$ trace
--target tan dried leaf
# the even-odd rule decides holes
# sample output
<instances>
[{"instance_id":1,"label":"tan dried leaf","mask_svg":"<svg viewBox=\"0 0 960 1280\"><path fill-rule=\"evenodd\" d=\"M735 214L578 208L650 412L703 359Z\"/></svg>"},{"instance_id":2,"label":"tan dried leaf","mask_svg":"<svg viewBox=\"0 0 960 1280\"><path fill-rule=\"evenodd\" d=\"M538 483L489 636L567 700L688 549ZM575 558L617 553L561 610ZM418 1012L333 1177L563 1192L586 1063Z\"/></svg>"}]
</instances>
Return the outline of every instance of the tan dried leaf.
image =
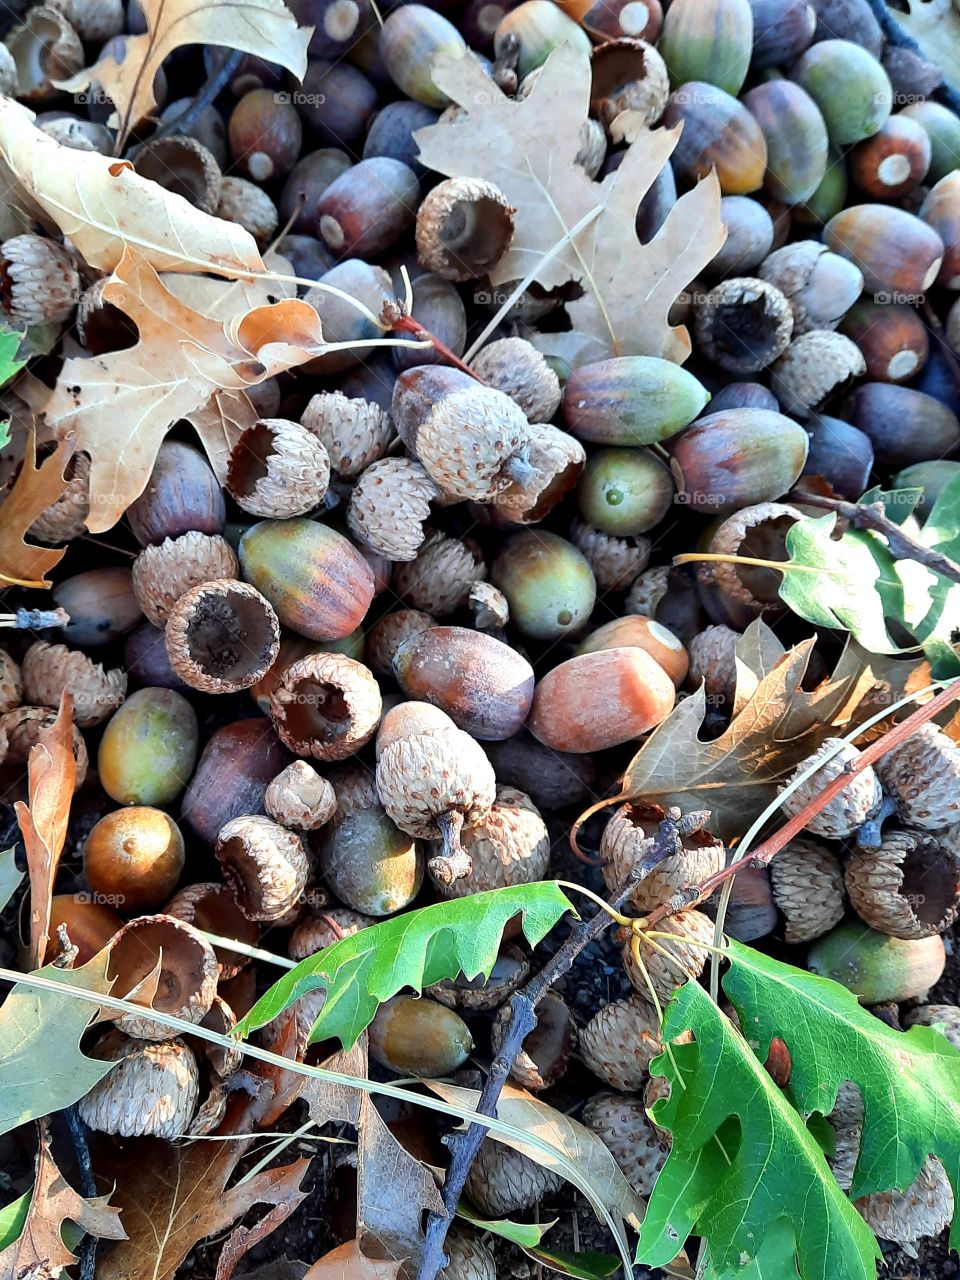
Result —
<instances>
[{"instance_id":1,"label":"tan dried leaf","mask_svg":"<svg viewBox=\"0 0 960 1280\"><path fill-rule=\"evenodd\" d=\"M181 46L192 44L219 46L239 50L283 66L301 81L307 66L307 48L313 29L300 27L282 0L213 0L198 5L192 0L143 0L141 5L147 28L146 33L128 37L121 62L110 55L58 86L75 93L96 83L117 107L107 123L119 128L122 143L133 126L153 112L157 105L153 90L155 75L167 57Z\"/></svg>"},{"instance_id":2,"label":"tan dried leaf","mask_svg":"<svg viewBox=\"0 0 960 1280\"><path fill-rule=\"evenodd\" d=\"M263 272L264 267L253 237L240 226L203 213L181 197L138 175L128 161L64 147L34 125L34 114L7 97L0 97L0 159L8 187L20 191L42 220L58 227L89 266L108 271L118 266L126 246L135 246L147 262L161 271L186 272L210 269L230 274ZM219 6L211 6L198 12L215 11Z\"/></svg>"},{"instance_id":3,"label":"tan dried leaf","mask_svg":"<svg viewBox=\"0 0 960 1280\"><path fill-rule=\"evenodd\" d=\"M179 274L163 277L163 285L180 301L208 318L227 321L239 312L247 312L257 307L296 297L296 285L289 279L276 279L272 276L291 277L294 273L289 261L276 252L264 255L263 264L270 275L247 280L238 279L230 280L208 275Z\"/></svg>"},{"instance_id":4,"label":"tan dried leaf","mask_svg":"<svg viewBox=\"0 0 960 1280\"><path fill-rule=\"evenodd\" d=\"M359 1242L355 1239L343 1244L322 1257L305 1273L304 1280L397 1280L401 1264L393 1261L379 1261L365 1257L360 1251Z\"/></svg>"},{"instance_id":5,"label":"tan dried leaf","mask_svg":"<svg viewBox=\"0 0 960 1280\"><path fill-rule=\"evenodd\" d=\"M0 504L0 583L30 587L50 586L46 576L61 560L67 548L42 547L25 542L25 534L38 516L64 493L67 484L63 471L76 446L72 438L63 438L53 453L36 466L36 438L31 434L27 439L22 467L12 488Z\"/></svg>"},{"instance_id":6,"label":"tan dried leaf","mask_svg":"<svg viewBox=\"0 0 960 1280\"><path fill-rule=\"evenodd\" d=\"M424 165L446 175L484 178L500 188L516 211L516 233L512 246L490 274L493 284L520 280L536 268L534 278L547 289L576 280L584 295L566 306L579 341L579 359L599 360L611 355L653 355L683 362L692 347L685 328L670 326L666 317L677 296L717 253L726 235L720 217L720 189L714 174L679 199L652 243L641 245L635 231L636 208L670 158L680 131L643 130L625 153L620 167L598 184L575 162L581 126L588 116L591 86L590 59L568 44L552 52L529 95L522 100L504 96L476 57L440 56L433 65L433 79L467 114L420 130L415 135ZM540 261L594 209L600 212L547 261Z\"/></svg>"}]
</instances>

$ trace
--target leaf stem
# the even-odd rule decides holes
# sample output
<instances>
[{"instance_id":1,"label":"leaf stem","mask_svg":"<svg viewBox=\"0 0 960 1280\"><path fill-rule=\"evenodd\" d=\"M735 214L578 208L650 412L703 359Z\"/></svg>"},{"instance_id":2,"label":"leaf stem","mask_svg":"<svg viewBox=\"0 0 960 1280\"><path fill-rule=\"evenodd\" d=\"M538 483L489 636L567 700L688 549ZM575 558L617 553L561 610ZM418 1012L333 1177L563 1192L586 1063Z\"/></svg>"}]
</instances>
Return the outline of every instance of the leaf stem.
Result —
<instances>
[{"instance_id":1,"label":"leaf stem","mask_svg":"<svg viewBox=\"0 0 960 1280\"><path fill-rule=\"evenodd\" d=\"M600 909L608 914L613 922L626 927L631 927L634 922L634 918L626 916L612 909L608 903L598 895L584 886L564 880L557 880L556 883L562 887L566 887L591 899Z\"/></svg>"},{"instance_id":2,"label":"leaf stem","mask_svg":"<svg viewBox=\"0 0 960 1280\"><path fill-rule=\"evenodd\" d=\"M776 561L753 557L747 557L729 554L696 552L680 554L673 557L673 564L677 566L685 564L711 562L750 566L774 570L784 573L791 572L806 573L818 576L839 576L827 569L822 569L811 566L796 565L788 561Z\"/></svg>"}]
</instances>

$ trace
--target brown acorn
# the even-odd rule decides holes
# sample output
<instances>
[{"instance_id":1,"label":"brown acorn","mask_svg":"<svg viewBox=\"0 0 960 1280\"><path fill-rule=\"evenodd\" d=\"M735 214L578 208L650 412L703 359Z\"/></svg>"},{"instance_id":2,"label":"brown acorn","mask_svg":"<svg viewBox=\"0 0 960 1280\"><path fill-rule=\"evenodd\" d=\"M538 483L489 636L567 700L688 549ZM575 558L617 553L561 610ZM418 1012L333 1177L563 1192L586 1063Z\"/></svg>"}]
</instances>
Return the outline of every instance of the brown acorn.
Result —
<instances>
[{"instance_id":1,"label":"brown acorn","mask_svg":"<svg viewBox=\"0 0 960 1280\"><path fill-rule=\"evenodd\" d=\"M956 854L943 845L930 832L894 830L886 832L877 848L853 850L845 866L844 879L851 904L862 919L879 931L898 938L913 939L945 932L953 922L960 906L960 866Z\"/></svg>"},{"instance_id":2,"label":"brown acorn","mask_svg":"<svg viewBox=\"0 0 960 1280\"><path fill-rule=\"evenodd\" d=\"M577 1031L570 1008L560 996L550 990L536 1007L537 1025L524 1039L510 1072L511 1077L522 1087L533 1092L539 1092L552 1086L564 1075L577 1042ZM508 1003L500 1008L491 1028L491 1049L495 1056L501 1051L511 1016L511 1010Z\"/></svg>"},{"instance_id":3,"label":"brown acorn","mask_svg":"<svg viewBox=\"0 0 960 1280\"><path fill-rule=\"evenodd\" d=\"M678 988L689 979L696 979L703 970L709 954L705 945L713 945L714 925L708 916L697 910L689 909L667 917L658 925L658 931L681 936L683 941L659 939L657 945L669 953L670 958L640 939L640 954L648 977L662 1004L666 1004ZM628 942L623 951L624 968L631 983L642 996L649 996L649 987L642 971L637 966Z\"/></svg>"},{"instance_id":4,"label":"brown acorn","mask_svg":"<svg viewBox=\"0 0 960 1280\"><path fill-rule=\"evenodd\" d=\"M488 274L506 253L513 239L515 211L498 188L485 180L466 177L455 177L438 182L420 203L416 220L416 242L420 262L431 271L449 280L462 281Z\"/></svg>"},{"instance_id":5,"label":"brown acorn","mask_svg":"<svg viewBox=\"0 0 960 1280\"><path fill-rule=\"evenodd\" d=\"M280 221L276 205L267 193L254 183L244 178L228 175L222 178L219 199L215 212L217 217L240 225L252 235L261 251L265 250L275 236Z\"/></svg>"},{"instance_id":6,"label":"brown acorn","mask_svg":"<svg viewBox=\"0 0 960 1280\"><path fill-rule=\"evenodd\" d=\"M347 522L351 531L360 542L393 561L414 561L425 537L424 523L430 516L430 503L439 497L437 486L418 461L404 457L390 457L373 462L361 474L351 494L347 511Z\"/></svg>"},{"instance_id":7,"label":"brown acorn","mask_svg":"<svg viewBox=\"0 0 960 1280\"><path fill-rule=\"evenodd\" d=\"M824 230L824 241L829 249L847 258L861 270L867 292L918 295L926 291L939 276L945 252L944 243L936 232L913 214L890 205L869 204L848 207L830 219Z\"/></svg>"},{"instance_id":8,"label":"brown acorn","mask_svg":"<svg viewBox=\"0 0 960 1280\"><path fill-rule=\"evenodd\" d=\"M181 803L181 817L197 838L210 847L215 843L220 829L231 819L251 813L263 813L266 788L271 779L290 762L290 755L280 742L270 722L261 716L227 724L213 733L203 751Z\"/></svg>"},{"instance_id":9,"label":"brown acorn","mask_svg":"<svg viewBox=\"0 0 960 1280\"><path fill-rule=\"evenodd\" d=\"M806 831L829 839L843 839L855 833L879 808L882 796L879 778L871 765L852 778L839 794L807 822ZM780 788L780 792L798 776L839 746L838 750L793 792L782 800L783 810L791 815L796 814L829 783L842 776L848 767L860 759L860 752L852 745L835 738L826 738L818 749L798 765L791 777Z\"/></svg>"},{"instance_id":10,"label":"brown acorn","mask_svg":"<svg viewBox=\"0 0 960 1280\"><path fill-rule=\"evenodd\" d=\"M481 974L468 980L462 972L456 979L448 979L426 988L426 994L449 1007L471 1011L490 1010L506 1004L510 996L522 986L530 972L530 962L518 947L507 943L495 962L488 979Z\"/></svg>"},{"instance_id":11,"label":"brown acorn","mask_svg":"<svg viewBox=\"0 0 960 1280\"><path fill-rule=\"evenodd\" d=\"M428 534L414 560L397 564L394 575L394 589L399 596L418 610L440 617L453 613L465 604L474 583L486 577L486 568L477 544L435 530Z\"/></svg>"},{"instance_id":12,"label":"brown acorn","mask_svg":"<svg viewBox=\"0 0 960 1280\"><path fill-rule=\"evenodd\" d=\"M189 687L212 693L227 693L251 687L268 671L279 651L279 622L270 603L252 585L225 577L219 581L201 583L181 596L169 615L165 631L165 642L171 667Z\"/></svg>"},{"instance_id":13,"label":"brown acorn","mask_svg":"<svg viewBox=\"0 0 960 1280\"><path fill-rule=\"evenodd\" d=\"M938 234L945 247L944 259L937 280L938 285L953 290L960 289L960 175L954 172L940 179L926 197L920 210L920 218Z\"/></svg>"},{"instance_id":14,"label":"brown acorn","mask_svg":"<svg viewBox=\"0 0 960 1280\"><path fill-rule=\"evenodd\" d=\"M106 946L110 940L123 926L123 921L116 911L105 905L89 900L89 894L54 894L51 901L48 944L44 964L50 963L59 951L58 932L61 925L66 927L70 944L78 949L73 967L84 965Z\"/></svg>"},{"instance_id":15,"label":"brown acorn","mask_svg":"<svg viewBox=\"0 0 960 1280\"><path fill-rule=\"evenodd\" d=\"M513 787L497 786L495 802L485 815L465 828L461 836L461 846L473 864L470 873L451 882L443 878L447 867L441 857L439 867L427 864L437 892L442 897L453 898L542 879L546 873L550 855L550 841L547 828L540 814L528 796Z\"/></svg>"},{"instance_id":16,"label":"brown acorn","mask_svg":"<svg viewBox=\"0 0 960 1280\"><path fill-rule=\"evenodd\" d=\"M220 830L215 851L225 879L230 887L242 912L248 919L270 921L278 919L297 903L306 885L309 872L308 856L299 836L266 817L248 815L232 819Z\"/></svg>"},{"instance_id":17,"label":"brown acorn","mask_svg":"<svg viewBox=\"0 0 960 1280\"><path fill-rule=\"evenodd\" d=\"M782 577L776 570L725 561L705 561L697 565L697 580L704 606L711 618L741 630L757 617L774 616L782 612L784 607L779 593ZM706 541L707 554L778 561L787 561L786 536L801 517L799 509L783 503L764 502L738 510L715 526Z\"/></svg>"},{"instance_id":18,"label":"brown acorn","mask_svg":"<svg viewBox=\"0 0 960 1280\"><path fill-rule=\"evenodd\" d=\"M698 298L694 310L694 325L699 345L712 362L733 373L753 373L765 368L786 350L790 342L794 323L790 304L781 291L765 281L746 277L725 280L708 293Z\"/></svg>"},{"instance_id":19,"label":"brown acorn","mask_svg":"<svg viewBox=\"0 0 960 1280\"><path fill-rule=\"evenodd\" d=\"M885 792L896 804L899 817L907 825L925 830L938 831L954 825L960 818L960 748L937 726L927 723L902 744L879 759L876 765L876 773Z\"/></svg>"},{"instance_id":20,"label":"brown acorn","mask_svg":"<svg viewBox=\"0 0 960 1280\"><path fill-rule=\"evenodd\" d=\"M921 125L907 116L898 114L890 117L872 137L857 144L850 153L850 173L859 188L875 199L888 200L904 196L915 189L924 179L931 163L932 151L929 137Z\"/></svg>"},{"instance_id":21,"label":"brown acorn","mask_svg":"<svg viewBox=\"0 0 960 1280\"><path fill-rule=\"evenodd\" d=\"M281 740L295 753L329 761L343 759L359 750L376 732L381 712L380 690L369 670L359 662L339 653L319 653L302 658L286 669L271 697L270 714Z\"/></svg>"},{"instance_id":22,"label":"brown acorn","mask_svg":"<svg viewBox=\"0 0 960 1280\"><path fill-rule=\"evenodd\" d=\"M56 719L58 713L51 708L38 706L18 706L0 715L0 747L5 747L3 758L7 763L26 766L31 748L37 743L41 731L51 728ZM84 739L75 722L72 726L72 744L76 767L76 788L80 789L85 781L89 765L89 757Z\"/></svg>"},{"instance_id":23,"label":"brown acorn","mask_svg":"<svg viewBox=\"0 0 960 1280\"><path fill-rule=\"evenodd\" d=\"M494 1220L528 1208L557 1193L563 1184L560 1176L517 1151L488 1137L483 1141L466 1179L465 1190L471 1202L484 1214Z\"/></svg>"},{"instance_id":24,"label":"brown acorn","mask_svg":"<svg viewBox=\"0 0 960 1280\"><path fill-rule=\"evenodd\" d=\"M722 842L707 831L698 830L682 838L682 850L664 859L640 881L630 895L630 901L641 911L650 910L671 898L676 893L701 883L724 867L726 860L726 851ZM603 874L608 888L613 890L623 883L641 858L652 848L652 842L657 830L659 811L645 812L641 806L626 804L616 809L603 831L599 850L604 859Z\"/></svg>"},{"instance_id":25,"label":"brown acorn","mask_svg":"<svg viewBox=\"0 0 960 1280\"><path fill-rule=\"evenodd\" d=\"M852 307L842 322L841 331L856 343L864 357L867 377L872 380L899 383L905 382L917 375L926 363L929 352L929 338L927 329L917 312L906 304L879 304L864 298Z\"/></svg>"},{"instance_id":26,"label":"brown acorn","mask_svg":"<svg viewBox=\"0 0 960 1280\"><path fill-rule=\"evenodd\" d=\"M23 695L27 702L53 708L58 706L62 692L69 692L73 699L74 721L82 728L90 727L108 719L124 700L127 686L127 674L119 669L107 669L83 653L59 644L55 645L36 640L27 650L22 662Z\"/></svg>"},{"instance_id":27,"label":"brown acorn","mask_svg":"<svg viewBox=\"0 0 960 1280\"><path fill-rule=\"evenodd\" d=\"M186 886L177 892L165 906L165 914L179 919L205 933L212 933L224 938L235 940L249 947L255 947L259 940L259 927L241 912L232 893L225 884L213 882L202 882ZM215 946L214 951L218 963L220 980L225 981L234 977L251 962L242 952Z\"/></svg>"},{"instance_id":28,"label":"brown acorn","mask_svg":"<svg viewBox=\"0 0 960 1280\"><path fill-rule=\"evenodd\" d=\"M586 464L586 453L580 442L566 432L549 424L531 422L528 428L528 441L526 455L531 472L519 478L511 478L499 492L490 508L494 523L532 524L541 521L576 484Z\"/></svg>"},{"instance_id":29,"label":"brown acorn","mask_svg":"<svg viewBox=\"0 0 960 1280\"><path fill-rule=\"evenodd\" d=\"M488 384L510 396L522 408L530 423L548 423L553 417L560 403L561 391L558 376L532 344L521 338L505 338L486 344L472 360L472 368Z\"/></svg>"},{"instance_id":30,"label":"brown acorn","mask_svg":"<svg viewBox=\"0 0 960 1280\"><path fill-rule=\"evenodd\" d=\"M242 175L260 183L283 177L291 170L299 155L302 141L302 127L300 115L288 95L278 94L267 88L255 88L243 95L232 111L228 124L228 141L233 162Z\"/></svg>"},{"instance_id":31,"label":"brown acorn","mask_svg":"<svg viewBox=\"0 0 960 1280\"><path fill-rule=\"evenodd\" d=\"M771 387L785 411L799 418L806 418L821 408L824 402L866 371L865 361L858 347L842 334L829 330L811 330L795 339L773 366L771 372Z\"/></svg>"},{"instance_id":32,"label":"brown acorn","mask_svg":"<svg viewBox=\"0 0 960 1280\"><path fill-rule=\"evenodd\" d=\"M376 156L361 160L338 177L325 189L315 205L317 234L333 253L342 257L376 258L413 226L419 201L419 184L415 172L401 161L385 156Z\"/></svg>"},{"instance_id":33,"label":"brown acorn","mask_svg":"<svg viewBox=\"0 0 960 1280\"><path fill-rule=\"evenodd\" d=\"M304 514L321 504L329 482L330 462L325 448L318 438L300 424L280 418L269 418L260 420L241 434L231 452L225 488L243 510L258 517L283 519Z\"/></svg>"},{"instance_id":34,"label":"brown acorn","mask_svg":"<svg viewBox=\"0 0 960 1280\"><path fill-rule=\"evenodd\" d=\"M181 1138L187 1133L195 1112L199 1095L199 1070L194 1053L182 1040L174 1039L156 1043L131 1038L114 1029L107 1032L92 1049L91 1056L102 1061L114 1061L117 1065L88 1091L76 1104L80 1119L92 1130L127 1137L148 1136L170 1140Z\"/></svg>"},{"instance_id":35,"label":"brown acorn","mask_svg":"<svg viewBox=\"0 0 960 1280\"><path fill-rule=\"evenodd\" d=\"M606 1005L597 1012L580 1032L580 1052L590 1070L613 1088L624 1091L638 1090L649 1077L649 1063L663 1052L659 1017L654 1006L649 1000L649 992L632 994L628 997Z\"/></svg>"},{"instance_id":36,"label":"brown acorn","mask_svg":"<svg viewBox=\"0 0 960 1280\"><path fill-rule=\"evenodd\" d=\"M64 247L47 238L31 234L24 234L9 238L0 245L0 261L4 270L0 290L0 307L10 323L22 327L50 322L59 323L67 320L77 304L80 294L80 282L74 257Z\"/></svg>"},{"instance_id":37,"label":"brown acorn","mask_svg":"<svg viewBox=\"0 0 960 1280\"><path fill-rule=\"evenodd\" d=\"M786 920L784 939L791 944L809 941L828 932L843 918L845 901L843 875L836 854L822 842L803 836L796 836L779 852L769 867L774 899Z\"/></svg>"},{"instance_id":38,"label":"brown acorn","mask_svg":"<svg viewBox=\"0 0 960 1280\"><path fill-rule=\"evenodd\" d=\"M603 591L624 590L647 567L652 549L652 541L642 535L626 538L612 537L578 520L572 523L570 531L571 540L588 561L599 589Z\"/></svg>"},{"instance_id":39,"label":"brown acorn","mask_svg":"<svg viewBox=\"0 0 960 1280\"><path fill-rule=\"evenodd\" d=\"M757 275L779 289L789 300L794 319L793 339L812 330L834 329L860 295L863 288L863 276L856 265L813 240L803 240L786 245L770 254L759 267Z\"/></svg>"},{"instance_id":40,"label":"brown acorn","mask_svg":"<svg viewBox=\"0 0 960 1280\"><path fill-rule=\"evenodd\" d=\"M197 532L189 532L177 537L164 539L161 543L145 546L133 562L133 590L139 604L150 621L157 626L164 626L177 602L190 589L213 580L235 578L239 570L239 564L235 551L220 534L209 535Z\"/></svg>"},{"instance_id":41,"label":"brown acorn","mask_svg":"<svg viewBox=\"0 0 960 1280\"><path fill-rule=\"evenodd\" d=\"M824 178L829 162L829 142L827 129L821 110L804 88L788 79L775 77L763 81L744 95L743 102L758 122L766 143L768 163L763 189L769 196L789 207L803 203L814 195Z\"/></svg>"},{"instance_id":42,"label":"brown acorn","mask_svg":"<svg viewBox=\"0 0 960 1280\"><path fill-rule=\"evenodd\" d=\"M746 194L762 186L767 163L767 147L760 126L744 105L722 89L700 81L692 81L680 86L668 100L661 122L667 128L683 123L683 131L671 160L678 177L691 186L715 167L723 195Z\"/></svg>"},{"instance_id":43,"label":"brown acorn","mask_svg":"<svg viewBox=\"0 0 960 1280\"><path fill-rule=\"evenodd\" d=\"M371 1057L383 1066L402 1075L412 1075L430 1078L451 1075L466 1059L473 1046L473 1040L468 1027L455 1012L429 998L410 995L398 995L380 1005L369 1028L369 1045Z\"/></svg>"},{"instance_id":44,"label":"brown acorn","mask_svg":"<svg viewBox=\"0 0 960 1280\"><path fill-rule=\"evenodd\" d=\"M61 581L53 590L54 604L66 611L70 620L63 628L64 639L70 643L85 647L98 647L116 640L142 620L143 615L133 592L131 570L122 566L88 570Z\"/></svg>"},{"instance_id":45,"label":"brown acorn","mask_svg":"<svg viewBox=\"0 0 960 1280\"><path fill-rule=\"evenodd\" d=\"M184 866L185 852L183 837L173 820L159 809L133 805L106 815L97 822L87 837L83 853L85 876L92 889L104 901L114 901L128 915L159 905L168 897L179 879Z\"/></svg>"},{"instance_id":46,"label":"brown acorn","mask_svg":"<svg viewBox=\"0 0 960 1280\"><path fill-rule=\"evenodd\" d=\"M667 674L678 688L683 683L688 671L688 657L684 647L676 636L654 620L637 615L628 615L621 618L616 618L589 633L578 645L575 656L607 649L637 647L648 653Z\"/></svg>"},{"instance_id":47,"label":"brown acorn","mask_svg":"<svg viewBox=\"0 0 960 1280\"><path fill-rule=\"evenodd\" d=\"M301 424L322 443L328 453L331 466L339 475L350 478L358 476L372 463L384 456L395 433L389 415L380 405L368 400L348 397L341 391L326 391L313 396L301 416Z\"/></svg>"},{"instance_id":48,"label":"brown acorn","mask_svg":"<svg viewBox=\"0 0 960 1280\"><path fill-rule=\"evenodd\" d=\"M185 199L204 213L213 214L219 205L221 194L222 175L220 167L211 152L193 137L171 134L160 138L150 139L133 152L132 163L135 170L141 177L155 182L161 187Z\"/></svg>"},{"instance_id":49,"label":"brown acorn","mask_svg":"<svg viewBox=\"0 0 960 1280\"><path fill-rule=\"evenodd\" d=\"M128 508L126 515L132 531L142 546L156 545L190 532L211 535L222 533L226 520L225 502L220 484L203 455L193 448L179 441L167 440L160 447L154 467L143 493Z\"/></svg>"},{"instance_id":50,"label":"brown acorn","mask_svg":"<svg viewBox=\"0 0 960 1280\"><path fill-rule=\"evenodd\" d=\"M20 705L23 695L23 684L20 669L16 662L6 650L0 648L0 715L12 710Z\"/></svg>"},{"instance_id":51,"label":"brown acorn","mask_svg":"<svg viewBox=\"0 0 960 1280\"><path fill-rule=\"evenodd\" d=\"M669 1154L670 1140L648 1117L644 1097L602 1092L590 1099L583 1110L583 1123L600 1138L613 1155L627 1180L638 1195L646 1197L652 1193L657 1177Z\"/></svg>"},{"instance_id":52,"label":"brown acorn","mask_svg":"<svg viewBox=\"0 0 960 1280\"><path fill-rule=\"evenodd\" d=\"M268 815L282 825L295 830L315 830L330 820L336 810L336 797L332 786L328 780L321 777L306 761L297 760L280 772L267 786L264 802Z\"/></svg>"},{"instance_id":53,"label":"brown acorn","mask_svg":"<svg viewBox=\"0 0 960 1280\"><path fill-rule=\"evenodd\" d=\"M878 462L899 468L934 458L942 458L952 453L960 444L960 421L950 406L933 396L909 387L875 382L862 384L855 389L845 407L845 416L870 438Z\"/></svg>"},{"instance_id":54,"label":"brown acorn","mask_svg":"<svg viewBox=\"0 0 960 1280\"><path fill-rule=\"evenodd\" d=\"M159 981L151 1009L198 1024L210 1008L216 992L218 965L212 947L197 929L177 918L165 915L148 915L129 920L109 943L108 976L115 979L113 993L124 996L151 974L159 964ZM117 1017L118 1025L126 1034L148 1040L171 1040L177 1033L149 1016L149 1008L141 1014L124 1014Z\"/></svg>"}]
</instances>

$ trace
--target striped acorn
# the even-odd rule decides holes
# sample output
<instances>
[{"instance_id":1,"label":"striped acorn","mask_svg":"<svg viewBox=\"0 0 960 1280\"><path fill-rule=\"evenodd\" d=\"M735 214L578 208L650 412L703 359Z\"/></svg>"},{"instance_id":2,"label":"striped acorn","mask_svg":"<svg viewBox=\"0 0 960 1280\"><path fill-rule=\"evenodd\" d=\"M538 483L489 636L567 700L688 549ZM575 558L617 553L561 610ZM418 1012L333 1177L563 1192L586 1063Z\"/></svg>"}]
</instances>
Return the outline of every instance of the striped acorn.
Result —
<instances>
[{"instance_id":1,"label":"striped acorn","mask_svg":"<svg viewBox=\"0 0 960 1280\"><path fill-rule=\"evenodd\" d=\"M791 78L803 87L821 109L832 144L842 146L856 143L877 133L892 112L892 87L886 72L878 60L865 49L850 41L826 39L811 46L800 58L791 70Z\"/></svg>"},{"instance_id":2,"label":"striped acorn","mask_svg":"<svg viewBox=\"0 0 960 1280\"><path fill-rule=\"evenodd\" d=\"M819 107L802 87L786 79L773 79L760 84L744 95L743 102L757 121L766 141L768 161L763 190L787 205L802 203L813 196L823 179L827 169L829 150L827 129Z\"/></svg>"},{"instance_id":3,"label":"striped acorn","mask_svg":"<svg viewBox=\"0 0 960 1280\"><path fill-rule=\"evenodd\" d=\"M767 146L761 127L745 105L721 89L701 81L691 81L679 87L669 98L661 123L669 128L682 123L683 131L672 157L672 164L679 180L691 185L707 175L715 168L723 195L747 194L762 187L767 166Z\"/></svg>"},{"instance_id":4,"label":"striped acorn","mask_svg":"<svg viewBox=\"0 0 960 1280\"><path fill-rule=\"evenodd\" d=\"M100 784L111 798L124 805L167 805L183 791L193 771L197 756L199 733L197 717L190 703L177 691L161 688L144 688L131 694L108 722L100 742L98 760Z\"/></svg>"},{"instance_id":5,"label":"striped acorn","mask_svg":"<svg viewBox=\"0 0 960 1280\"><path fill-rule=\"evenodd\" d=\"M565 384L561 404L561 416L566 429L579 438L592 443L608 445L645 445L664 440L683 430L703 409L709 398L707 391L695 377L674 363L655 357L635 356L616 358L582 366L573 372Z\"/></svg>"},{"instance_id":6,"label":"striped acorn","mask_svg":"<svg viewBox=\"0 0 960 1280\"><path fill-rule=\"evenodd\" d=\"M824 241L828 248L852 261L863 273L865 289L871 293L923 294L934 282L940 273L945 253L944 243L935 230L906 210L887 205L861 204L844 209L829 220L824 230Z\"/></svg>"},{"instance_id":7,"label":"striped acorn","mask_svg":"<svg viewBox=\"0 0 960 1280\"><path fill-rule=\"evenodd\" d=\"M806 432L795 422L781 414L762 410L735 409L700 417L672 446L672 464L680 501L697 508L702 507L721 512L736 510L758 503L776 500L791 489L803 470L809 443Z\"/></svg>"},{"instance_id":8,"label":"striped acorn","mask_svg":"<svg viewBox=\"0 0 960 1280\"><path fill-rule=\"evenodd\" d=\"M666 13L657 47L666 62L673 86L692 81L704 81L736 96L743 86L750 65L754 33L754 20L749 0L673 0Z\"/></svg>"}]
</instances>

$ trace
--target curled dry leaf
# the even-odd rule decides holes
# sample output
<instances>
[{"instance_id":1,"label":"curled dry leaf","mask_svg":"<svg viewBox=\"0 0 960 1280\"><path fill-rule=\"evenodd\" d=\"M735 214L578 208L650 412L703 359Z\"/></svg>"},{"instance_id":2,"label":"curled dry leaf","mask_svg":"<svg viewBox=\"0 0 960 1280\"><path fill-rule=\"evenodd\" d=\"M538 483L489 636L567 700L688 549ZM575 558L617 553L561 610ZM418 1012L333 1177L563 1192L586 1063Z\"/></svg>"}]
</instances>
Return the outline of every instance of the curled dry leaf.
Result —
<instances>
[{"instance_id":1,"label":"curled dry leaf","mask_svg":"<svg viewBox=\"0 0 960 1280\"><path fill-rule=\"evenodd\" d=\"M307 1271L304 1280L397 1280L401 1264L391 1261L379 1261L365 1257L361 1252L358 1241L352 1239L322 1257Z\"/></svg>"},{"instance_id":2,"label":"curled dry leaf","mask_svg":"<svg viewBox=\"0 0 960 1280\"><path fill-rule=\"evenodd\" d=\"M107 123L120 129L121 143L135 124L153 112L157 105L153 90L155 76L168 55L186 44L214 45L239 50L283 66L301 81L307 66L307 48L313 29L301 29L282 0L223 0L215 4L197 4L190 0L141 0L147 32L127 38L121 62L109 55L59 86L73 93L97 83L118 108Z\"/></svg>"},{"instance_id":3,"label":"curled dry leaf","mask_svg":"<svg viewBox=\"0 0 960 1280\"><path fill-rule=\"evenodd\" d=\"M37 516L60 497L66 489L64 470L74 450L74 441L68 438L62 439L52 454L37 467L35 436L27 437L22 468L10 492L0 504L0 584L33 587L50 586L46 576L64 556L65 548L40 547L26 542L25 535Z\"/></svg>"},{"instance_id":4,"label":"curled dry leaf","mask_svg":"<svg viewBox=\"0 0 960 1280\"><path fill-rule=\"evenodd\" d=\"M434 62L433 79L467 114L423 129L416 133L422 164L448 176L482 177L499 187L516 211L516 233L510 249L490 273L493 284L519 280L536 268L534 278L547 289L576 280L585 292L566 305L582 359L598 360L610 355L652 355L683 362L692 348L685 328L670 326L666 317L677 296L714 256L724 241L717 176L712 175L678 200L652 242L642 246L635 232L635 215L640 201L669 160L680 131L643 130L625 153L620 167L597 184L576 161L581 126L588 117L591 91L590 61L585 54L564 43L551 54L526 99L510 99L499 90L477 57L442 55ZM597 214L549 259L545 256L594 210Z\"/></svg>"}]
</instances>

